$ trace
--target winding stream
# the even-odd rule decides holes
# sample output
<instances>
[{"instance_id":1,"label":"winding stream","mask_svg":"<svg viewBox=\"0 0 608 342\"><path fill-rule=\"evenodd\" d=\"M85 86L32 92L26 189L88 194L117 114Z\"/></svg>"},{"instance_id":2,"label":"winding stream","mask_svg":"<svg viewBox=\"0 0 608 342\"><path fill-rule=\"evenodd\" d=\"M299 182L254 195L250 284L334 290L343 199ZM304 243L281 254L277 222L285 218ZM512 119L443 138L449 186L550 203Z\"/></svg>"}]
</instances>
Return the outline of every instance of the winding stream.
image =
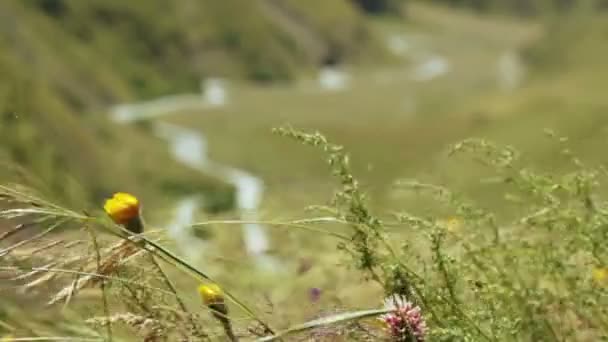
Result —
<instances>
[{"instance_id":1,"label":"winding stream","mask_svg":"<svg viewBox=\"0 0 608 342\"><path fill-rule=\"evenodd\" d=\"M243 221L257 221L257 211L263 195L264 185L262 180L245 171L217 163L208 158L207 140L202 133L179 126L161 122L154 122L154 133L168 142L171 153L177 161L189 167L218 178L233 185L236 190L236 206ZM208 93L214 94L211 99L194 94L170 96L140 103L118 105L111 109L111 117L115 122L125 124L144 119L170 114L190 108L200 109L214 106L223 105L225 96L216 83ZM204 198L200 196L187 196L176 204L172 221L168 224L167 233L175 242L180 252L190 261L199 262L208 246L208 242L196 237L191 227L195 220L195 215L201 205ZM269 247L269 243L265 227L259 224L247 223L242 225L245 244L248 254L254 257L257 265L272 270L277 270L278 262L266 254Z\"/></svg>"},{"instance_id":2,"label":"winding stream","mask_svg":"<svg viewBox=\"0 0 608 342\"><path fill-rule=\"evenodd\" d=\"M236 206L242 220L250 222L258 219L258 210L264 191L264 184L261 179L243 170L220 164L208 158L208 146L206 138L201 132L154 120L153 126L155 134L168 142L171 153L177 161L191 168L216 177L234 186L236 190ZM173 95L139 103L117 105L110 110L112 120L121 124L126 124L136 121L170 114L190 109L200 110L217 106L229 105L222 80L209 80L204 85L203 95L197 94ZM414 65L385 72L376 72L376 82L385 83L397 77L407 77L416 82L428 82L451 71L450 62L444 57L427 51L413 41L397 35L389 39L390 47L396 55L416 57ZM196 214L205 198L201 196L187 196L179 201L176 205L173 218L167 229L168 234L175 242L180 253L190 260L199 263L209 243L195 236L191 226L195 221ZM247 223L242 225L246 251L254 258L257 266L274 271L280 269L280 262L266 254L270 247L266 227L259 224ZM508 52L498 61L498 81L508 88L513 88L520 80L523 74L513 54ZM349 75L337 70L321 70L317 87L322 91L340 91L348 86Z\"/></svg>"},{"instance_id":3,"label":"winding stream","mask_svg":"<svg viewBox=\"0 0 608 342\"><path fill-rule=\"evenodd\" d=\"M171 153L177 161L189 167L218 178L233 185L236 190L236 206L243 221L253 222L258 219L257 211L262 200L264 185L262 180L245 171L217 163L208 158L208 146L206 138L201 132L171 124L155 121L153 125L155 134L168 142ZM116 105L110 110L111 118L115 123L126 124L141 120L162 116L190 109L199 110L228 104L223 84L219 80L211 79L204 84L204 95L194 94L172 95L138 103ZM208 246L207 242L195 236L191 226L195 221L196 212L204 199L200 196L187 196L176 204L172 221L168 224L167 233L175 242L181 254L192 262L200 262L202 257ZM255 259L257 266L274 271L280 268L278 261L267 254L269 243L266 227L253 223L242 224L246 252ZM419 81L427 81L447 72L450 67L442 57L432 56L412 68L413 78ZM324 91L344 89L348 76L336 71L321 70L319 85Z\"/></svg>"}]
</instances>

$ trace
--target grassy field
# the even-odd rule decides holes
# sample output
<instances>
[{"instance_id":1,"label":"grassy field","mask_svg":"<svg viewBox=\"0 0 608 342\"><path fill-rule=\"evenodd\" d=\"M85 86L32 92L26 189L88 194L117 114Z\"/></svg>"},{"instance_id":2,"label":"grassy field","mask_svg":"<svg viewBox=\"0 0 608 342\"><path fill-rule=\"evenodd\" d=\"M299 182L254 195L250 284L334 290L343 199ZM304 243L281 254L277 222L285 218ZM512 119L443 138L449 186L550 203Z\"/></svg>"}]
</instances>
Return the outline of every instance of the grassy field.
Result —
<instances>
[{"instance_id":1,"label":"grassy field","mask_svg":"<svg viewBox=\"0 0 608 342\"><path fill-rule=\"evenodd\" d=\"M164 207L161 198L168 194L206 193L213 207L223 209L230 207L231 189L214 179L190 172L172 161L161 142L141 128L116 128L106 117L108 107L121 102L144 100L174 92L198 92L201 78L209 76L226 76L256 82L286 81L295 78L299 72L311 69L330 53L340 54L339 59L351 62L363 62L383 58L383 49L373 49L374 41L366 33L368 29L364 15L354 10L352 3L340 0L326 6L324 13L344 13L336 30L329 27L333 17L322 17L310 9L308 3L293 3L281 7L271 0L249 5L238 1L185 1L175 4L158 1L95 1L84 3L71 0L35 0L29 2L5 1L0 6L3 17L0 35L0 74L5 81L0 88L0 108L2 120L0 127L0 153L7 164L20 164L49 188L48 194L67 204L76 205L91 201L97 201L118 188L129 189L148 199L149 206ZM2 178L27 181L7 167L0 170ZM165 172L157 172L158 165L167 165ZM147 156L135 163L133 156ZM318 47L314 54L307 54L313 47Z\"/></svg>"},{"instance_id":2,"label":"grassy field","mask_svg":"<svg viewBox=\"0 0 608 342\"><path fill-rule=\"evenodd\" d=\"M408 78L418 62L413 55L387 65L349 67L352 77L350 88L334 93L317 90L309 79L290 86L256 86L238 82L230 83L231 104L219 109L180 113L161 119L202 131L209 138L211 159L250 171L264 180L267 186L262 208L263 220L285 223L272 229L273 253L286 263L288 272L276 274L259 273L243 252L239 225L214 223L210 227L213 245L207 260L198 267L251 308L260 320L279 330L331 313L381 307L384 295L406 295L421 307L430 329L428 341L517 341L562 340L593 341L606 337L606 264L605 231L608 221L601 183L605 171L597 166L605 161L602 148L608 122L604 88L608 74L605 18L601 15L562 21L556 26L496 17L478 17L467 12L416 4L409 9L411 21L379 20L372 24L373 32L380 37L399 34L414 42L411 49L442 55L449 63L449 72L425 83ZM192 316L184 314L172 295L108 282L109 304L112 313L131 312L148 319L162 339L175 340L180 333L193 334L188 319L196 319L201 329L221 339L223 329L207 315L195 290L202 278L180 270L184 262L172 260L164 267ZM373 319L354 324L343 324L313 330L285 340L380 340L386 335ZM525 84L513 91L500 90L497 80L497 63L507 51L521 51L529 69ZM21 327L70 334L108 334L102 325L93 333L79 325L80 318L72 318L55 330L38 321L18 324L19 310L8 306L0 314L1 327ZM169 289L153 263L143 258L113 275L157 288ZM237 303L230 304L232 323L240 334L253 339L255 320ZM317 136L288 131L272 135L271 129L286 124L309 131L317 130L349 151L351 169L346 168L342 154ZM133 318L112 326L115 340L127 340L134 334L146 335L147 330ZM107 316L95 295L93 301L73 299L77 317ZM497 142L497 146L473 139L455 150L472 150L472 157L448 156L449 145L473 136ZM307 217L332 217L331 223L304 225L306 229L321 229L316 233L297 228L292 220ZM107 221L93 221L60 211L77 224L113 228ZM168 209L144 213L153 225L164 223ZM230 219L237 215L229 212L218 215L200 214L200 221ZM303 208L315 204L327 205L326 211L306 212ZM89 246L88 267L95 271L94 247ZM512 150L499 147L507 143L523 153L515 160ZM311 289L321 289L320 300L311 299ZM415 179L421 183L394 184L398 179ZM320 145L329 151L302 146L301 142ZM169 259L161 248L153 253L159 259ZM557 138L548 138L546 128L555 130ZM26 263L49 262L30 257ZM583 164L574 159L565 149L573 151ZM16 207L32 204L18 199ZM361 190L367 193L369 201L363 201ZM361 183L352 183L353 174Z\"/></svg>"},{"instance_id":3,"label":"grassy field","mask_svg":"<svg viewBox=\"0 0 608 342\"><path fill-rule=\"evenodd\" d=\"M375 24L379 36L401 35L411 40L412 49L423 53L443 55L448 61L450 69L448 73L428 82L420 82L410 79L412 71L419 62L407 56L397 65L353 69L351 84L348 89L334 93L316 89L312 81L302 81L300 86L258 88L235 83L229 89L233 101L225 108L175 115L167 119L172 122L199 129L208 136L213 159L243 168L261 176L269 185L268 199L302 195L304 201L310 201L312 194L320 192L326 197L327 172L322 159L315 153L293 144L286 143L280 138L269 133L273 127L289 124L302 129L318 130L351 150L356 170L373 192L383 193L391 182L396 178L421 171L425 173L447 144L475 132L481 122L486 121L491 125L494 120L491 113L485 114L481 104L469 106L472 101L498 92L497 64L503 52L516 50L537 34L539 28L531 23L481 20L466 13L458 15L442 10L413 7L410 12L414 20L407 23L395 21L380 21ZM243 147L241 141L256 142Z\"/></svg>"},{"instance_id":4,"label":"grassy field","mask_svg":"<svg viewBox=\"0 0 608 342\"><path fill-rule=\"evenodd\" d=\"M285 220L306 215L302 209L311 204L325 204L331 198L335 183L329 177L324 159L317 151L292 143L270 133L271 128L287 124L306 130L319 130L331 140L345 146L350 153L354 171L372 200L370 204L381 216L390 221L390 213L405 210L425 215L456 216L456 209L436 204L436 199L412 194L395 198L394 182L401 178L413 178L444 185L469 196L495 212L501 224L507 224L523 212L521 207L504 200L511 194L501 185L487 184L480 180L492 178L495 174L466 158L448 158L448 145L469 137L480 137L513 146L524 153L521 163L541 172L558 171L558 175L574 169L569 158L560 152L567 147L591 165L604 162L601 146L606 119L601 90L606 71L599 59L592 63L580 51L580 60L573 56L567 64L556 63L561 72L544 70L535 66L547 59L560 58L542 44L553 46L573 45L572 51L595 50L605 29L598 18L586 42L573 39L568 30L579 32L575 23L564 30L543 32L533 23L494 18L486 20L468 14L421 6L410 10L413 23L377 22L376 29L383 34L394 33L416 38L419 48L445 56L450 64L450 73L421 84L407 78L415 61L405 59L402 64L383 68L355 69L350 89L336 93L312 91L309 83L290 89L269 87L260 89L236 84L230 89L235 102L223 109L179 114L167 120L199 129L209 138L213 158L246 169L263 178L268 186L263 208L264 216L269 220ZM341 260L332 239L321 239L313 234L279 231L272 236L278 254L295 265L309 258L317 265L312 272L289 284L288 289L276 290L273 302L283 307L291 306L279 293L304 293L306 288L317 286L327 290L327 304L335 301L343 305L372 306L380 288L358 283L356 274L345 273L336 278L333 265ZM497 64L502 53L522 50L524 58L533 62L525 84L514 92L502 91L497 84ZM219 246L238 248L234 232L227 226L216 229ZM546 136L545 129L552 129L569 138L568 142L560 144ZM246 273L241 281L227 277L224 281L236 284L257 278ZM378 81L378 75L391 75L388 82ZM306 319L306 312L295 310L294 315ZM428 245L417 246L421 251L428 250ZM332 226L333 231L344 231L342 227ZM404 233L401 238L418 234Z\"/></svg>"}]
</instances>

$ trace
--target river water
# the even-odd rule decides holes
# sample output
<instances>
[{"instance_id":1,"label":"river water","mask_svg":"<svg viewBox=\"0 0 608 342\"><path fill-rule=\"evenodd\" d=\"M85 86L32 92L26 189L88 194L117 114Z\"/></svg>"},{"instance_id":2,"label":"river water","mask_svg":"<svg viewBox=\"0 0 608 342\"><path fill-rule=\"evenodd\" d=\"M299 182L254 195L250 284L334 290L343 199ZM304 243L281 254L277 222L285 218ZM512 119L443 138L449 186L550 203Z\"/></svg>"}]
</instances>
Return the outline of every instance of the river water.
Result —
<instances>
[{"instance_id":1,"label":"river water","mask_svg":"<svg viewBox=\"0 0 608 342\"><path fill-rule=\"evenodd\" d=\"M257 265L266 269L275 270L279 267L278 262L267 254L269 247L269 241L267 233L267 227L251 222L258 220L257 212L263 196L264 184L261 179L245 171L218 163L208 158L208 145L205 135L201 132L162 122L154 122L153 126L155 134L168 142L170 152L177 161L204 174L214 176L234 186L236 190L236 206L242 220L249 222L242 225L245 247L248 254L255 258ZM215 100L195 95L184 95L172 96L141 103L118 105L111 110L111 117L115 122L123 124L130 123L135 121L169 114L189 108L202 108L223 105L218 99L226 97L214 81L215 87L211 92L216 94ZM172 220L167 224L167 234L173 239L182 255L192 262L200 262L208 246L207 242L196 237L191 226L195 221L197 212L202 205L203 197L199 196L187 196L176 203Z\"/></svg>"},{"instance_id":2,"label":"river water","mask_svg":"<svg viewBox=\"0 0 608 342\"><path fill-rule=\"evenodd\" d=\"M184 165L220 179L233 185L236 190L236 206L241 220L249 222L258 220L258 210L264 194L264 182L258 177L244 170L221 164L209 159L207 139L202 132L154 120L153 125L155 134L167 141L171 153L176 160ZM154 118L190 109L199 111L206 108L229 105L231 99L227 95L225 83L221 80L211 79L203 83L204 95L198 94L170 95L149 101L138 103L117 105L111 109L111 117L116 123L127 124L138 120ZM207 249L209 243L195 236L191 226L195 221L196 215L204 200L203 196L186 196L175 205L173 218L167 225L167 233L175 242L180 253L191 261L199 262ZM451 71L450 61L443 56L431 52L403 36L390 36L389 45L396 55L415 57L416 62L406 68L390 72L394 78L396 74L406 72L408 78L416 82L429 82ZM254 223L242 223L242 229L246 252L255 259L258 266L275 271L281 267L279 262L267 254L270 244L266 226ZM521 80L522 73L512 52L508 52L498 62L498 82L506 88L511 88ZM349 76L342 71L322 69L320 73L318 86L320 91L338 91L348 87ZM390 78L389 74L379 73L376 79L381 81Z\"/></svg>"}]
</instances>

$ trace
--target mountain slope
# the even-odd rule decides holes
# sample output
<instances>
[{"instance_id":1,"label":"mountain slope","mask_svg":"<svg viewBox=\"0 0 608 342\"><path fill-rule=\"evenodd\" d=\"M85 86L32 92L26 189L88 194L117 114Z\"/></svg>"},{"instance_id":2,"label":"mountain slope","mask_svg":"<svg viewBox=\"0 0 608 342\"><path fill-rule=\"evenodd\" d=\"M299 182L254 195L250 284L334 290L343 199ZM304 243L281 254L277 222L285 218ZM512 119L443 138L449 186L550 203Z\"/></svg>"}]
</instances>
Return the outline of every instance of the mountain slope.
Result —
<instances>
[{"instance_id":1,"label":"mountain slope","mask_svg":"<svg viewBox=\"0 0 608 342\"><path fill-rule=\"evenodd\" d=\"M168 190L180 193L202 191L211 194L213 208L229 207L231 188L218 181L183 168L172 160L163 142L153 137L144 124L137 127L117 127L106 119L108 105L180 92L197 90L202 76L224 76L262 81L288 80L307 69L311 69L334 54L344 61L359 61L382 54L367 31L364 16L349 0L334 1L329 6L324 3L226 0L143 1L99 0L38 0L28 1L8 0L0 2L0 76L3 80L0 90L0 157L6 166L0 172L2 178L23 181L23 170L27 170L29 181L36 179L58 198L74 203L92 200L98 201L110 191L130 189L148 197L158 198ZM317 10L323 5L323 11L334 11L333 18L316 18L328 13ZM310 43L318 47L317 54L309 54Z\"/></svg>"}]
</instances>

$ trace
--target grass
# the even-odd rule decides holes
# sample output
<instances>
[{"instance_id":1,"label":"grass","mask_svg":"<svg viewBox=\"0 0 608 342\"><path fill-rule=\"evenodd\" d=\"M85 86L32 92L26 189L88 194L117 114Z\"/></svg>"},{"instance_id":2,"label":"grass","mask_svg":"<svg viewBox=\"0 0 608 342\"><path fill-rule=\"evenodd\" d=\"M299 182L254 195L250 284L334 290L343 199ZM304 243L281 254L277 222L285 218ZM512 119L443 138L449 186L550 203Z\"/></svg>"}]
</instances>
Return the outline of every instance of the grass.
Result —
<instances>
[{"instance_id":1,"label":"grass","mask_svg":"<svg viewBox=\"0 0 608 342\"><path fill-rule=\"evenodd\" d=\"M298 147L285 144L267 133L274 127L286 123L306 129L318 129L351 149L358 161L354 166L374 196L384 192L394 179L429 164L429 155L440 153L446 144L474 132L477 107L461 105L482 94L496 91L496 60L505 51L515 49L536 35L536 27L523 24L493 25L470 16L448 15L439 9L437 16L425 6L412 6L410 16L417 19L412 23L379 20L375 26L378 37L390 32L410 37L420 36L420 49L447 56L452 70L437 80L426 83L416 83L408 77L414 61L406 59L388 68L363 68L353 70L352 87L338 93L326 93L310 89L306 81L299 87L257 88L236 84L229 89L234 100L227 108L177 115L167 119L172 122L198 128L208 136L213 159L241 167L261 176L267 184L270 199L290 196L290 201L301 192L303 201L294 202L294 208L302 207L314 193L320 194L319 199L325 198L326 179L322 163L314 154ZM236 136L256 142L245 149L230 138ZM286 162L284 156L299 155ZM384 76L390 81L376 80ZM515 32L505 39L506 32Z\"/></svg>"},{"instance_id":2,"label":"grass","mask_svg":"<svg viewBox=\"0 0 608 342\"><path fill-rule=\"evenodd\" d=\"M542 39L526 51L526 59L537 62L556 59L559 71L534 67L525 86L507 94L494 87L495 59L505 50L516 48L538 33L523 23L512 24L523 30L518 38L503 39L510 26L424 6L413 11L422 14L413 26L380 21L377 30L428 33L426 44L448 57L455 71L429 84L415 84L398 72L410 64L392 66L393 83L373 85L374 70L355 68L353 87L343 92L319 94L303 88L234 86L235 105L202 113L184 113L167 120L201 129L209 138L213 159L250 170L268 183L263 220L271 222L275 253L288 263L287 275L259 274L242 251L238 224L229 213L202 219L198 225L214 232L214 246L206 262L196 266L171 255L171 243L150 230L147 243L127 250L141 252L139 257L107 273L101 272L94 252L99 250L101 263L117 259L111 247L124 242L120 228L107 221L98 210L89 217L47 201L31 202L4 196L22 217L10 225L40 219L40 209L54 209L43 226L58 223L80 227L58 245L81 239L87 248L64 249L50 248L34 254L21 245L0 266L20 266L8 275L25 277L32 266L47 265L60 252L83 257L68 269L103 274L108 305L76 297L64 312L66 324L24 319L38 304L23 309L6 304L0 312L0 326L18 336L62 334L106 338L110 335L103 323L112 318L112 339L163 338L174 339L181 335L194 336L192 321L213 340L225 335L221 326L195 294L203 271L231 293L239 303L228 302L231 322L242 340L273 337L264 324L287 339L378 340L389 336L376 318L382 312L382 298L404 295L421 309L429 327L428 340L514 341L561 340L593 341L606 337L606 266L605 229L607 222L602 148L604 119L603 85L607 71L603 62L604 17L588 23L587 39L577 39L578 24L557 33L549 28ZM54 291L40 290L40 298L31 294L25 296L41 302L72 283L73 277L60 277L49 283ZM186 307L182 308L149 255L158 261ZM555 56L554 44L573 47L565 61ZM409 112L403 105L404 92L416 98L416 110ZM286 127L270 135L271 128L287 122L306 131ZM161 222L166 212L145 211L156 218L150 222ZM320 301L311 300L310 288L321 288ZM47 269L29 276L32 280L54 272ZM20 241L0 239L4 249ZM34 245L43 246L51 242L49 235ZM97 249L93 245L90 227L99 240ZM2 211L5 219L16 211ZM312 147L289 143L288 138ZM304 206L322 204L305 212ZM556 132L542 134L547 126Z\"/></svg>"},{"instance_id":3,"label":"grass","mask_svg":"<svg viewBox=\"0 0 608 342\"><path fill-rule=\"evenodd\" d=\"M5 1L0 8L6 17L0 35L0 74L5 81L0 88L0 140L3 159L26 168L50 188L48 193L67 204L99 201L115 189L129 189L148 199L149 207L162 208L167 204L158 200L169 194L172 200L183 194L203 191L209 199L210 212L231 208L232 188L212 178L185 170L172 160L164 149L164 143L153 138L145 129L117 128L105 119L107 108L114 104L151 98L176 92L198 92L201 78L209 76L229 76L239 79L267 81L292 79L317 65L327 52L315 59L305 54L307 46L299 46L300 35L323 26L323 34L312 38L316 44L327 48L330 38L340 41L337 50L346 61L365 62L382 55L381 49L368 49L374 39L365 35L367 24L363 15L353 10L351 4L344 0L336 1L328 10L349 11L350 15L340 21L341 32L330 29L332 18L315 18L320 14L310 10L310 4L288 4L287 9L303 19L302 30L289 31L281 23L296 25L282 10L264 11L265 6L234 1L182 1L179 5L160 1L137 1L127 4L121 1L94 1L86 4L71 0L52 1L36 0L31 2ZM8 170L1 170L2 177L24 182L23 177ZM378 51L360 59L361 51ZM139 163L132 162L134 156L145 156ZM166 172L158 172L158 165L166 166ZM278 7L268 0L270 9Z\"/></svg>"},{"instance_id":4,"label":"grass","mask_svg":"<svg viewBox=\"0 0 608 342\"><path fill-rule=\"evenodd\" d=\"M76 266L83 277L67 284L51 301L64 301L86 287L101 283L104 301L103 310L87 322L99 328L96 333L109 337L115 334L103 321L124 322L134 332L149 339L170 339L182 335L204 339L221 333L208 325L195 309L180 303L193 303L182 274L197 282L220 282L227 300L231 301L229 318L214 316L232 326L240 337L270 340L287 334L331 337L337 334L349 339L367 339L385 335L391 340L416 340L407 329L386 335L382 327L364 318L381 314L397 315L390 307L368 311L356 311L371 299L383 296L404 298L419 306L430 327L429 339L515 340L535 340L539 338L584 340L599 338L605 332L604 293L602 270L608 250L601 243L608 216L605 203L596 191L605 175L603 170L585 167L576 159L572 159L575 170L562 176L540 173L518 163L518 151L482 140L470 139L454 145L449 154L471 154L495 172L520 199L513 204L520 208L520 216L506 220L461 195L441 186L409 181L396 185L434 199L436 205L451 208L456 215L452 228L429 216L420 216L407 209L382 218L374 214L350 169L348 155L342 147L328 142L324 136L283 128L277 133L323 150L339 186L328 207L317 209L333 218L329 222L343 227L345 236L333 237L338 252L347 260L334 286L340 299L348 295L345 276L354 272L367 279L368 285L357 284L357 295L350 304L339 302L344 311L299 325L283 319L303 314L302 309L290 307L293 294L282 301L276 299L284 287L274 283L278 278L268 278L257 294L242 295L246 287L242 273L224 274L214 281L215 266L203 271L174 255L151 236L134 243L121 233L121 229L96 216L85 216L46 201L17 188L2 187L2 197L15 207L0 213L6 219L19 219L29 223L45 220L51 230L63 224L78 224L91 231L89 245L95 253L78 255L74 258L44 266L23 266L43 262L53 253L52 247L66 244L67 240L59 240L41 254L33 252L13 254L24 244L17 242L2 250L2 254L11 253L2 269L18 280L28 280L24 287L48 286L62 280L48 277L60 270ZM273 296L266 299L272 310L264 315L259 301L253 308L249 303L269 291ZM22 334L23 326L9 318L5 324L14 332ZM117 243L111 239L97 240L99 232L119 238ZM169 294L155 300L148 291ZM163 271L156 258L170 270ZM178 315L164 316L165 309ZM139 325L148 320L148 330ZM381 292L371 296L374 287ZM41 234L36 242L45 243ZM121 304L110 299L120 297ZM232 294L232 286L240 289Z\"/></svg>"}]
</instances>

